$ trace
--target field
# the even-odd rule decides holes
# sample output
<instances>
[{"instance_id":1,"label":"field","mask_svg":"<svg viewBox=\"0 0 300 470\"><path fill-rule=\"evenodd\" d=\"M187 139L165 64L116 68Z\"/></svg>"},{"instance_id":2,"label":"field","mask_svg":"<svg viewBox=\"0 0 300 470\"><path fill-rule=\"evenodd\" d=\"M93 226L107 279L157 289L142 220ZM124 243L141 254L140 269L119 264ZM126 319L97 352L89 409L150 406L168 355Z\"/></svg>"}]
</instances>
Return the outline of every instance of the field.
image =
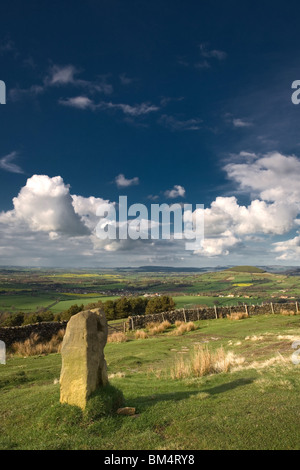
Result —
<instances>
[{"instance_id":1,"label":"field","mask_svg":"<svg viewBox=\"0 0 300 470\"><path fill-rule=\"evenodd\" d=\"M299 365L294 364L291 359L293 342L300 339L300 316L268 315L237 320L223 319L197 322L197 330L176 337L172 328L159 335L136 341L131 333L126 343L108 343L105 350L111 384L119 388L124 394L125 404L136 408L136 416L119 416L114 413L108 416L87 420L78 408L59 404L59 377L62 358L57 354L24 358L15 356L8 359L7 365L0 365L0 449L104 449L108 450L137 449L155 450L240 449L300 449L299 424L300 420L299 401ZM201 376L186 375L181 378L173 378L174 366L182 361L190 362L194 348L201 346L213 352L222 349L234 359L230 370Z\"/></svg>"},{"instance_id":2,"label":"field","mask_svg":"<svg viewBox=\"0 0 300 470\"><path fill-rule=\"evenodd\" d=\"M249 298L244 297L232 298L231 297L227 298L222 298L210 296L198 296L186 295L182 296L180 295L173 297L177 308L189 308L193 307L202 306L212 307L215 305L225 306L227 305L232 306L236 306L242 303L251 304L260 304L263 299L259 297L252 298L252 302L249 302Z\"/></svg>"},{"instance_id":3,"label":"field","mask_svg":"<svg viewBox=\"0 0 300 470\"><path fill-rule=\"evenodd\" d=\"M133 270L88 271L80 270L70 272L61 270L12 270L4 269L0 271L0 312L17 312L32 313L42 310L49 310L55 314L63 311L75 304L87 304L101 300L117 299L121 296L142 296L146 294L165 294L173 296L177 308L195 306L231 305L246 304L258 304L262 302L295 301L300 300L300 277L263 272L253 269L260 272L244 272L246 268L251 271L250 267L242 267L240 271L225 270L221 271L200 273L171 271L167 273Z\"/></svg>"}]
</instances>

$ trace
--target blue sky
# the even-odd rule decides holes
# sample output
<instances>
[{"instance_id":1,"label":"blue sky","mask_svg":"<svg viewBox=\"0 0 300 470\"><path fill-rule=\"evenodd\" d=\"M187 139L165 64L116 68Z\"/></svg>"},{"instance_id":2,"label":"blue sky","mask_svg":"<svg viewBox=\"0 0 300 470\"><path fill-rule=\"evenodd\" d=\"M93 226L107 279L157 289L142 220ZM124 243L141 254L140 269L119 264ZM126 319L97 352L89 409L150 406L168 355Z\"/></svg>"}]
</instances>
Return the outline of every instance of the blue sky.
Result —
<instances>
[{"instance_id":1,"label":"blue sky","mask_svg":"<svg viewBox=\"0 0 300 470\"><path fill-rule=\"evenodd\" d=\"M0 144L0 263L5 265L78 266L119 266L156 264L160 265L201 266L232 264L298 264L300 256L299 216L300 206L297 173L300 169L300 108L291 103L291 83L300 78L299 53L300 48L298 18L300 11L299 2L209 1L75 1L16 1L1 1L0 77L7 85L7 104L0 106L1 137ZM117 202L119 195L127 195L130 203L167 203L180 202L205 205L205 245L200 253L186 252L182 244L174 242L99 243L95 238L96 204Z\"/></svg>"}]
</instances>

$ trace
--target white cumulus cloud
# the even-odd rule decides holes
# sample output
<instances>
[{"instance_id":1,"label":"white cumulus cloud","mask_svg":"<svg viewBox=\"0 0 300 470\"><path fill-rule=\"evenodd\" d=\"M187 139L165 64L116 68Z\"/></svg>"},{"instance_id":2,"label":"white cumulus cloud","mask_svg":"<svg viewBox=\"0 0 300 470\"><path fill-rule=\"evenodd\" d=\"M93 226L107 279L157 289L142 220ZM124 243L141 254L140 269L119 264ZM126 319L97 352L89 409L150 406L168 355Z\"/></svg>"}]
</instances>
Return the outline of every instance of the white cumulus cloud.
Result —
<instances>
[{"instance_id":1,"label":"white cumulus cloud","mask_svg":"<svg viewBox=\"0 0 300 470\"><path fill-rule=\"evenodd\" d=\"M246 163L229 163L225 167L228 177L238 185L239 189L246 191L254 198L248 205L240 205L236 197L217 197L208 208L204 209L205 241L202 254L210 256L212 252L216 255L227 253L243 240L249 239L249 235L261 234L266 235L284 235L299 226L300 200L300 190L298 182L298 177L300 169L300 160L294 156L286 156L276 152L261 156L242 152L241 155L251 156ZM286 242L281 242L274 244L276 253L281 253L280 259L285 259L292 252L298 252L298 237Z\"/></svg>"},{"instance_id":2,"label":"white cumulus cloud","mask_svg":"<svg viewBox=\"0 0 300 470\"><path fill-rule=\"evenodd\" d=\"M73 205L73 201L69 190L69 186L64 184L63 179L59 176L51 178L46 175L34 175L27 180L26 184L20 191L17 197L13 199L14 210L10 212L12 218L16 221L21 221L27 224L31 230L66 234L72 236L80 236L88 234L89 230L75 211ZM0 222L8 217L5 213L0 216Z\"/></svg>"},{"instance_id":3,"label":"white cumulus cloud","mask_svg":"<svg viewBox=\"0 0 300 470\"><path fill-rule=\"evenodd\" d=\"M287 202L287 197L289 202L300 204L300 189L298 176L300 171L300 160L294 156L286 156L278 152L273 152L262 156L258 156L255 161L248 163L231 163L225 166L225 170L230 178L239 184L241 189L249 190L258 194L260 198L266 201L270 201Z\"/></svg>"},{"instance_id":4,"label":"white cumulus cloud","mask_svg":"<svg viewBox=\"0 0 300 470\"><path fill-rule=\"evenodd\" d=\"M184 187L180 185L174 185L174 187L170 190L166 190L164 193L165 197L170 199L174 199L180 197L185 197L185 192L186 192Z\"/></svg>"},{"instance_id":5,"label":"white cumulus cloud","mask_svg":"<svg viewBox=\"0 0 300 470\"><path fill-rule=\"evenodd\" d=\"M243 197L248 194L249 202L241 204L236 196L220 196L215 198L208 207L196 210L203 211L204 223L204 238L202 249L195 253L200 256L215 257L238 254L256 244L257 236L270 259L293 260L300 258L300 235L295 233L300 224L300 191L298 181L300 161L295 155L288 156L275 152L260 156L249 152L240 152L240 161L235 160L228 164L224 168L235 189L243 191ZM142 262L144 254L152 252L154 256L166 256L170 251L181 257L184 252L184 241L157 241L152 245L151 240L113 240L97 238L95 229L99 221L99 213L104 214L114 204L100 197L91 196L87 197L71 194L69 185L65 184L61 176L33 175L13 200L13 210L0 213L1 240L0 251L5 259L27 260L30 254L39 253L34 263L38 264L39 258L48 260L51 256L51 249L55 251L58 260L58 252L67 260L77 255L80 249L81 261L85 255L91 259L94 255L114 257L114 253L139 253L139 258ZM126 178L124 174L120 174L114 179L119 188L125 188L139 183L139 177ZM185 196L185 187L176 184L172 189L164 192L164 196L173 199ZM196 219L196 211L191 211L185 216L189 222ZM150 221L143 218L142 223L143 233L148 230ZM281 236L281 240L273 244L272 236ZM4 164L14 164L12 158L4 160ZM113 258L118 264L119 260L117 256Z\"/></svg>"},{"instance_id":6,"label":"white cumulus cloud","mask_svg":"<svg viewBox=\"0 0 300 470\"><path fill-rule=\"evenodd\" d=\"M134 177L130 179L127 178L123 175L125 174L119 174L115 179L115 180L117 187L121 188L133 186L139 184L139 179L138 177Z\"/></svg>"}]
</instances>

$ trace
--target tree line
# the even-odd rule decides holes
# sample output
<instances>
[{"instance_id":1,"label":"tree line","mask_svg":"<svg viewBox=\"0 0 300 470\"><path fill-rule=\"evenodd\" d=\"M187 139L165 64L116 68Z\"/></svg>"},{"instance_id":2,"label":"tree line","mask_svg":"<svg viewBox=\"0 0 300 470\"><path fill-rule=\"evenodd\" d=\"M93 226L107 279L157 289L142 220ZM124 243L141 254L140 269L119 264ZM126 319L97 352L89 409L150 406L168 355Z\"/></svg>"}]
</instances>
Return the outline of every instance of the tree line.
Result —
<instances>
[{"instance_id":1,"label":"tree line","mask_svg":"<svg viewBox=\"0 0 300 470\"><path fill-rule=\"evenodd\" d=\"M36 323L54 321L68 321L74 315L82 311L97 308L102 308L108 321L125 318L136 315L147 315L170 311L175 308L175 303L172 297L166 295L148 298L146 297L121 297L115 300L99 301L85 305L74 304L67 309L54 315L51 311L43 311L32 313L25 313L21 312L15 313L7 313L0 314L0 326L19 326Z\"/></svg>"},{"instance_id":2,"label":"tree line","mask_svg":"<svg viewBox=\"0 0 300 470\"><path fill-rule=\"evenodd\" d=\"M175 307L175 303L171 296L164 295L162 296L154 297L150 298L140 297L122 297L116 300L109 300L105 302L101 305L108 320L113 320L117 319L126 318L130 316L139 315L147 315L173 310Z\"/></svg>"}]
</instances>

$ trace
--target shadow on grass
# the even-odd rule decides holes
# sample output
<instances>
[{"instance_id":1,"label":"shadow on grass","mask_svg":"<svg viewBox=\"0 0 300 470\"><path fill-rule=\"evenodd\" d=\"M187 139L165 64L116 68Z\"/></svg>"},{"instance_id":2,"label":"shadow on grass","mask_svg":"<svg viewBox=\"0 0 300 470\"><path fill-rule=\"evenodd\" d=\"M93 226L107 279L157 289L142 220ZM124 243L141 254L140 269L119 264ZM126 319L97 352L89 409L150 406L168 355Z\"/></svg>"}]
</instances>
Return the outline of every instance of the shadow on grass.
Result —
<instances>
[{"instance_id":1,"label":"shadow on grass","mask_svg":"<svg viewBox=\"0 0 300 470\"><path fill-rule=\"evenodd\" d=\"M228 382L224 384L209 388L199 389L194 391L178 392L172 392L165 394L161 394L146 396L138 397L132 400L127 400L131 402L127 406L135 406L137 410L144 411L149 407L154 405L160 402L167 401L171 401L175 402L187 399L200 393L207 394L212 397L228 392L237 388L245 386L253 383L254 379L248 378L242 378L232 381Z\"/></svg>"},{"instance_id":2,"label":"shadow on grass","mask_svg":"<svg viewBox=\"0 0 300 470\"><path fill-rule=\"evenodd\" d=\"M204 393L208 393L213 396L222 393L229 391L242 386L248 385L254 382L254 379L248 378L241 378L218 386L212 387L213 388L203 390Z\"/></svg>"}]
</instances>

